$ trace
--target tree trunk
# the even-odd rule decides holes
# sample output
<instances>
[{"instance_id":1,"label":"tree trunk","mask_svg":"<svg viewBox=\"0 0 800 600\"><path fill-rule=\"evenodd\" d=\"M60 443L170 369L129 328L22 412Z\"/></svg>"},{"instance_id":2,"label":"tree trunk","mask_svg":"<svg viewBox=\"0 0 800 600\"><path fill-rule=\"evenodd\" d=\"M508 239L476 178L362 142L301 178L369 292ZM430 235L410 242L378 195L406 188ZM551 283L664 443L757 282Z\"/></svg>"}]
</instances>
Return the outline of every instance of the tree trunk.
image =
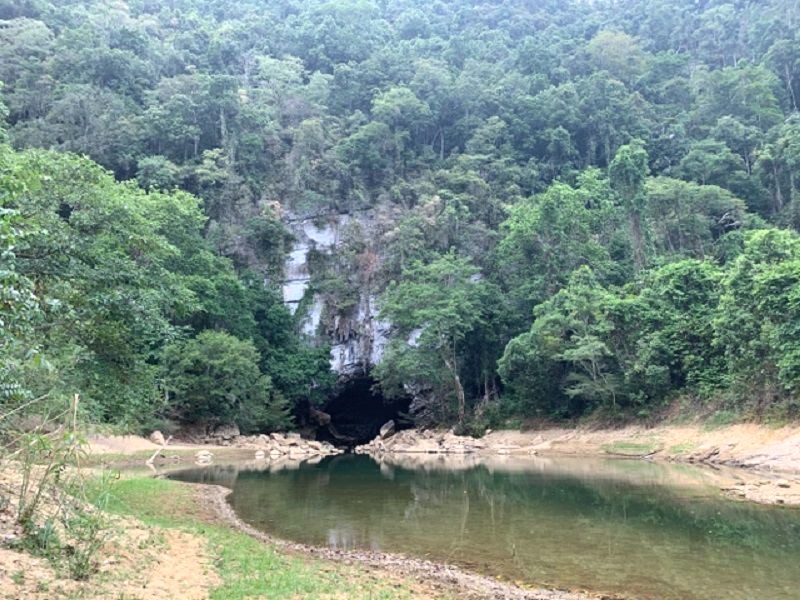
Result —
<instances>
[{"instance_id":1,"label":"tree trunk","mask_svg":"<svg viewBox=\"0 0 800 600\"><path fill-rule=\"evenodd\" d=\"M453 380L458 403L458 420L459 424L463 424L465 417L466 408L465 393L459 377L457 367L454 359L452 360L444 356L444 361L446 366L451 373Z\"/></svg>"},{"instance_id":2,"label":"tree trunk","mask_svg":"<svg viewBox=\"0 0 800 600\"><path fill-rule=\"evenodd\" d=\"M643 238L641 228L641 216L638 210L633 209L629 213L629 221L635 272L638 274L644 267L645 262Z\"/></svg>"},{"instance_id":3,"label":"tree trunk","mask_svg":"<svg viewBox=\"0 0 800 600\"><path fill-rule=\"evenodd\" d=\"M774 214L778 213L782 210L783 206L783 201L782 192L780 186L780 179L778 170L776 165L773 162L773 176L775 188L774 201Z\"/></svg>"},{"instance_id":4,"label":"tree trunk","mask_svg":"<svg viewBox=\"0 0 800 600\"><path fill-rule=\"evenodd\" d=\"M795 92L793 86L793 78L790 71L789 66L785 63L784 67L786 78L788 91L792 102L793 111L797 111L798 109Z\"/></svg>"}]
</instances>

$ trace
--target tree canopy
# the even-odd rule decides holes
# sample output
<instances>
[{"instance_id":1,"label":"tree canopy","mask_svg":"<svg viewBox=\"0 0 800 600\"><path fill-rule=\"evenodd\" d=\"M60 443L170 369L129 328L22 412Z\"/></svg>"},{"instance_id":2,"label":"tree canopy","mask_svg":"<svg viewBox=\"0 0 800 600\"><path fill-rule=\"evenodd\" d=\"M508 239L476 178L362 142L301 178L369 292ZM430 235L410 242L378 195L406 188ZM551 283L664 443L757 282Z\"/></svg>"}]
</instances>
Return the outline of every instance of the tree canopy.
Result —
<instances>
[{"instance_id":1,"label":"tree canopy","mask_svg":"<svg viewBox=\"0 0 800 600\"><path fill-rule=\"evenodd\" d=\"M304 0L274 2L44 0L0 5L0 344L2 397L62 397L80 390L92 419L137 424L160 418L184 419L201 401L192 382L216 347L242 377L219 390L219 417L248 414L254 428L278 426L279 415L322 402L333 387L325 339L338 323L357 320L361 297L374 298L393 327L390 345L374 376L385 394L426 395L426 420L481 425L508 417L575 417L597 409L616 415L651 416L675 400L743 416L796 416L800 391L797 240L800 227L800 39L800 12L791 0L752 2L665 0L396 2ZM363 224L347 230L332 257L317 256L309 290L325 297L324 322L311 345L302 330L303 316L284 309L279 290L291 238L286 222L345 214ZM180 365L176 348L202 362Z\"/></svg>"}]
</instances>

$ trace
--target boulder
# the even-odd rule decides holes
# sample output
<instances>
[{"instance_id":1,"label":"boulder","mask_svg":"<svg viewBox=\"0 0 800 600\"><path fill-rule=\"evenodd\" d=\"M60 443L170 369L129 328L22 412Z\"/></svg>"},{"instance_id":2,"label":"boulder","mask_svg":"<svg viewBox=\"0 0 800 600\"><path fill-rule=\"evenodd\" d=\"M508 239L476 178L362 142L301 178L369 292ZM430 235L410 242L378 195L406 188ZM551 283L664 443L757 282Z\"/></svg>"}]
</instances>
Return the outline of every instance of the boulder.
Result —
<instances>
[{"instance_id":1,"label":"boulder","mask_svg":"<svg viewBox=\"0 0 800 600\"><path fill-rule=\"evenodd\" d=\"M213 432L213 436L225 440L229 441L239 436L240 435L240 431L238 427L234 422L229 424L221 424L215 427Z\"/></svg>"},{"instance_id":2,"label":"boulder","mask_svg":"<svg viewBox=\"0 0 800 600\"><path fill-rule=\"evenodd\" d=\"M309 411L309 415L311 419L315 422L321 427L327 426L331 421L331 416L327 413L312 407Z\"/></svg>"},{"instance_id":3,"label":"boulder","mask_svg":"<svg viewBox=\"0 0 800 600\"><path fill-rule=\"evenodd\" d=\"M166 445L166 441L163 435L159 430L155 430L150 434L149 439L152 443L162 446Z\"/></svg>"},{"instance_id":4,"label":"boulder","mask_svg":"<svg viewBox=\"0 0 800 600\"><path fill-rule=\"evenodd\" d=\"M262 450L257 450L255 453L255 459L258 460L263 460L265 457L266 456L264 451Z\"/></svg>"},{"instance_id":5,"label":"boulder","mask_svg":"<svg viewBox=\"0 0 800 600\"><path fill-rule=\"evenodd\" d=\"M789 488L791 485L789 481L785 479L780 479L775 482L775 483L777 487L784 488Z\"/></svg>"},{"instance_id":6,"label":"boulder","mask_svg":"<svg viewBox=\"0 0 800 600\"><path fill-rule=\"evenodd\" d=\"M390 420L381 426L379 435L381 439L385 439L393 435L396 430L396 426L394 420Z\"/></svg>"},{"instance_id":7,"label":"boulder","mask_svg":"<svg viewBox=\"0 0 800 600\"><path fill-rule=\"evenodd\" d=\"M213 454L206 450L200 450L195 455L196 463L201 465L205 465L210 464L213 460Z\"/></svg>"}]
</instances>

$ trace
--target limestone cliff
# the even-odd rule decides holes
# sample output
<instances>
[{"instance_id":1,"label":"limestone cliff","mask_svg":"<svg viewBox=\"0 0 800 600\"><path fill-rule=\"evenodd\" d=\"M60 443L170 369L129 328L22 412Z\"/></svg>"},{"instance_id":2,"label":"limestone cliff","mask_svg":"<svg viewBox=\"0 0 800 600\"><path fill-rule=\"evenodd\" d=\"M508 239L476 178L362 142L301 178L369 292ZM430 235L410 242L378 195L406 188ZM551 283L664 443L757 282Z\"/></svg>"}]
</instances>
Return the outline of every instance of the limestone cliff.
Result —
<instances>
[{"instance_id":1,"label":"limestone cliff","mask_svg":"<svg viewBox=\"0 0 800 600\"><path fill-rule=\"evenodd\" d=\"M289 309L300 321L302 330L311 343L331 343L331 368L345 379L363 375L382 358L390 326L378 317L377 294L370 284L369 270L374 270L379 257L370 251L363 249L355 256L353 250L353 236L369 237L373 216L367 211L354 214L329 214L313 217L288 217L284 220L295 238L285 266L282 298ZM335 282L339 283L337 294Z\"/></svg>"}]
</instances>

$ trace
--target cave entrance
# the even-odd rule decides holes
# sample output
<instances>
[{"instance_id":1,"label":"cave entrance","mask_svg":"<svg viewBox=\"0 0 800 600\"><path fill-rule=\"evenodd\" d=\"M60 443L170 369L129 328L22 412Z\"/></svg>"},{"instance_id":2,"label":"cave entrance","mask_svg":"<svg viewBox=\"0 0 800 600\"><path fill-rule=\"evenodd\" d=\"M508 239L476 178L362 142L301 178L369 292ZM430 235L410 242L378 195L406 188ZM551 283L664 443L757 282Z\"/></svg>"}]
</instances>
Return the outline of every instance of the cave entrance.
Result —
<instances>
[{"instance_id":1,"label":"cave entrance","mask_svg":"<svg viewBox=\"0 0 800 600\"><path fill-rule=\"evenodd\" d=\"M374 380L367 375L342 382L337 392L325 405L323 409L330 417L330 423L320 428L317 435L318 439L328 441L338 446L352 447L369 442L378 434L381 426L390 420L394 420L398 429L410 426L407 414L411 399L387 400L378 392L374 391Z\"/></svg>"}]
</instances>

